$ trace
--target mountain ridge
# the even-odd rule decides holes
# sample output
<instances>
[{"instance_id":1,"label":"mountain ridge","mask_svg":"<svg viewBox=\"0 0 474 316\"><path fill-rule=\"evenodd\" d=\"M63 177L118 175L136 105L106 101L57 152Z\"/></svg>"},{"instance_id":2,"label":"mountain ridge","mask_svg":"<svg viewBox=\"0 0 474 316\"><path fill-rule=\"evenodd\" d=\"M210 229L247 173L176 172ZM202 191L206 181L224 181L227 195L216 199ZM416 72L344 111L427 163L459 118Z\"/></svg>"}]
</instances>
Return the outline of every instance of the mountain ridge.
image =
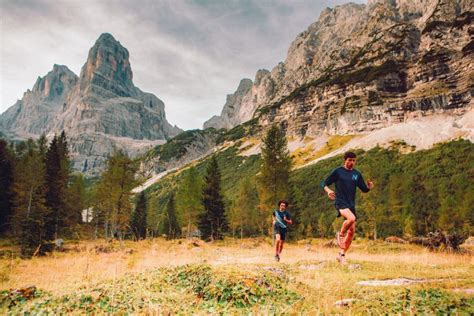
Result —
<instances>
[{"instance_id":1,"label":"mountain ridge","mask_svg":"<svg viewBox=\"0 0 474 316\"><path fill-rule=\"evenodd\" d=\"M314 137L323 133L344 133L375 129L402 121L413 111L425 116L430 111L457 109L468 109L472 101L472 69L470 62L473 44L470 35L473 13L472 5L467 1L426 1L380 0L371 2L367 5L347 4L323 10L318 20L297 36L290 46L285 62L277 65L270 71L264 71L265 75L254 85L241 104L234 107L238 112L227 115L238 118L242 112L247 112L244 119L227 128L231 128L253 118L258 119L260 125L280 124L292 135L300 137L307 135ZM205 122L205 127L216 127L219 121ZM396 97L398 105L394 107L390 105ZM226 116L222 121L229 121Z\"/></svg>"}]
</instances>

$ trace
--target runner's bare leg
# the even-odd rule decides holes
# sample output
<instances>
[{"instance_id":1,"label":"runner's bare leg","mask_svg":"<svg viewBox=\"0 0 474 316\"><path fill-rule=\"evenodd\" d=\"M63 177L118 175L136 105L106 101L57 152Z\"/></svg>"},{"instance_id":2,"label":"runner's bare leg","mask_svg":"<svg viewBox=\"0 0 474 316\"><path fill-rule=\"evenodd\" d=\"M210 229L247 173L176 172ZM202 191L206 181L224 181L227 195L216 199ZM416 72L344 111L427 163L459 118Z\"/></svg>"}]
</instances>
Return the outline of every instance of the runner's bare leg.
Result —
<instances>
[{"instance_id":1,"label":"runner's bare leg","mask_svg":"<svg viewBox=\"0 0 474 316\"><path fill-rule=\"evenodd\" d=\"M343 253L345 253L349 248L351 244L355 234L355 222L354 222L351 227L347 230L347 235L345 239Z\"/></svg>"},{"instance_id":2,"label":"runner's bare leg","mask_svg":"<svg viewBox=\"0 0 474 316\"><path fill-rule=\"evenodd\" d=\"M279 253L280 245L281 241L281 237L280 234L276 234L275 237L275 248L276 246L275 251L276 251L275 254L278 255Z\"/></svg>"},{"instance_id":3,"label":"runner's bare leg","mask_svg":"<svg viewBox=\"0 0 474 316\"><path fill-rule=\"evenodd\" d=\"M340 213L345 219L345 220L343 223L341 230L341 234L345 235L346 232L353 223L355 223L356 218L355 217L353 213L352 213L350 209L346 208L347 209L342 209L341 208Z\"/></svg>"},{"instance_id":4,"label":"runner's bare leg","mask_svg":"<svg viewBox=\"0 0 474 316\"><path fill-rule=\"evenodd\" d=\"M343 236L348 232L348 234L345 239L343 243L345 246L343 250L342 248L341 254L345 254L351 243L355 233L355 226L356 218L355 216L350 209L346 208L347 209L341 209L340 212L342 216L346 219L343 224L341 228L340 234Z\"/></svg>"},{"instance_id":5,"label":"runner's bare leg","mask_svg":"<svg viewBox=\"0 0 474 316\"><path fill-rule=\"evenodd\" d=\"M280 240L280 244L278 254L281 254L283 247L284 241L282 240Z\"/></svg>"}]
</instances>

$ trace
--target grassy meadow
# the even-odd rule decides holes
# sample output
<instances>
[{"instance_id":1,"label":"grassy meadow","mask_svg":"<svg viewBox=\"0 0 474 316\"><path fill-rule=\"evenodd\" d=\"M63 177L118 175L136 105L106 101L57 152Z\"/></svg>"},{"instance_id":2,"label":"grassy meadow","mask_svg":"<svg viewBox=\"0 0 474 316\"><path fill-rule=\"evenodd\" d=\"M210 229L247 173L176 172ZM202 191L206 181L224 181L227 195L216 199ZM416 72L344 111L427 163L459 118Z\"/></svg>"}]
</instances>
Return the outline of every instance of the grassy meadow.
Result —
<instances>
[{"instance_id":1,"label":"grassy meadow","mask_svg":"<svg viewBox=\"0 0 474 316\"><path fill-rule=\"evenodd\" d=\"M83 314L87 313L194 314L220 313L229 314L380 314L447 314L468 315L474 313L474 259L471 246L463 246L463 253L432 252L419 246L356 239L348 255L348 265L341 266L335 259L338 250L326 239L309 239L286 244L280 263L273 260L273 250L270 238L232 239L209 243L194 239L168 240L157 238L138 242L126 241L122 243L99 241L66 242L65 251L27 260L15 257L15 247L5 241L0 246L3 256L0 260L0 314L33 313L64 313ZM359 281L398 279L394 285L371 286L358 284ZM13 290L36 286L35 290L28 294Z\"/></svg>"}]
</instances>

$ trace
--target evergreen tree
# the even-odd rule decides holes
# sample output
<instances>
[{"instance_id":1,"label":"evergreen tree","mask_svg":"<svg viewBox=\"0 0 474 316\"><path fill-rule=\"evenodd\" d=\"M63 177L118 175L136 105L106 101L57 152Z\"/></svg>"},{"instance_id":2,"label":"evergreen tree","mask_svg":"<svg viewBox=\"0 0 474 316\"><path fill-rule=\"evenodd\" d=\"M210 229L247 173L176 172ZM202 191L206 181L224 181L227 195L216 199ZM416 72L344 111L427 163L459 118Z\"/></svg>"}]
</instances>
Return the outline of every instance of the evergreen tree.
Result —
<instances>
[{"instance_id":1,"label":"evergreen tree","mask_svg":"<svg viewBox=\"0 0 474 316\"><path fill-rule=\"evenodd\" d=\"M221 193L221 176L217 160L213 155L207 168L207 173L205 177L205 187L203 191L203 203L204 211L200 217L198 226L201 232L202 239L208 240L223 239L223 233L228 230L228 224L225 215L225 207Z\"/></svg>"},{"instance_id":2,"label":"evergreen tree","mask_svg":"<svg viewBox=\"0 0 474 316\"><path fill-rule=\"evenodd\" d=\"M41 139L37 144L31 139L17 146L18 160L14 172L13 193L14 191L14 214L12 220L12 226L14 234L18 239L21 246L21 254L24 256L31 256L40 245L45 238L45 219L51 214L46 205L45 169L44 160L44 143Z\"/></svg>"},{"instance_id":3,"label":"evergreen tree","mask_svg":"<svg viewBox=\"0 0 474 316\"><path fill-rule=\"evenodd\" d=\"M113 154L109 159L107 165L107 169L102 173L101 178L97 184L95 190L94 217L98 228L99 223L104 223L104 232L106 238L111 237L113 238L118 237L121 241L130 222L130 215L133 209L131 198L132 194L131 190L138 185L134 175L138 169L137 163L130 159L125 153L118 151Z\"/></svg>"},{"instance_id":4,"label":"evergreen tree","mask_svg":"<svg viewBox=\"0 0 474 316\"><path fill-rule=\"evenodd\" d=\"M8 143L4 140L0 138L0 235L3 235L10 230L10 226L11 218L13 214L13 185L14 177L13 179L14 165L14 154L8 147Z\"/></svg>"},{"instance_id":5,"label":"evergreen tree","mask_svg":"<svg viewBox=\"0 0 474 316\"><path fill-rule=\"evenodd\" d=\"M163 222L163 228L167 236L167 239L175 239L181 236L181 229L177 219L175 205L175 201L174 192L172 192L169 198L165 215Z\"/></svg>"},{"instance_id":6,"label":"evergreen tree","mask_svg":"<svg viewBox=\"0 0 474 316\"><path fill-rule=\"evenodd\" d=\"M244 178L239 184L237 197L230 210L229 219L229 223L234 235L235 235L235 230L239 230L240 237L253 235L259 231L257 223L259 222L257 209L258 205L258 196L256 190L254 181L249 178Z\"/></svg>"},{"instance_id":7,"label":"evergreen tree","mask_svg":"<svg viewBox=\"0 0 474 316\"><path fill-rule=\"evenodd\" d=\"M263 139L262 150L262 165L257 180L260 203L259 208L261 214L260 218L266 219L259 223L260 229L263 232L268 226L270 219L269 213L274 209L277 202L282 199L288 199L290 191L289 180L289 176L292 162L287 147L287 142L284 131L274 125L270 127Z\"/></svg>"},{"instance_id":8,"label":"evergreen tree","mask_svg":"<svg viewBox=\"0 0 474 316\"><path fill-rule=\"evenodd\" d=\"M155 195L151 195L148 201L147 206L147 228L148 236L152 237L158 236L162 227L162 223L163 217L161 212L164 208L163 206L159 206L159 200Z\"/></svg>"},{"instance_id":9,"label":"evergreen tree","mask_svg":"<svg viewBox=\"0 0 474 316\"><path fill-rule=\"evenodd\" d=\"M64 233L64 230L72 225L71 220L70 208L67 202L68 192L68 184L70 176L70 170L66 136L63 131L60 136L55 136L51 142L45 156L46 164L46 178L47 190L46 199L47 205L51 212L50 216L46 219L46 239L50 240L58 238L58 234Z\"/></svg>"},{"instance_id":10,"label":"evergreen tree","mask_svg":"<svg viewBox=\"0 0 474 316\"><path fill-rule=\"evenodd\" d=\"M69 228L72 228L76 225L80 224L82 220L82 211L88 207L87 202L87 193L85 187L85 183L84 178L82 174L75 174L70 178L72 178L71 183L67 191L67 195L66 199L69 211L66 218L66 222Z\"/></svg>"},{"instance_id":11,"label":"evergreen tree","mask_svg":"<svg viewBox=\"0 0 474 316\"><path fill-rule=\"evenodd\" d=\"M60 167L58 149L57 137L55 136L51 142L46 154L45 163L46 161L46 185L47 189L46 198L46 205L52 211L46 219L45 217L46 233L45 239L51 240L57 238L58 228L62 219L60 212L64 209L65 204L62 199L64 197L62 184L59 178Z\"/></svg>"},{"instance_id":12,"label":"evergreen tree","mask_svg":"<svg viewBox=\"0 0 474 316\"><path fill-rule=\"evenodd\" d=\"M313 228L311 224L312 223L308 223L305 230L305 237L308 238L308 239L313 237Z\"/></svg>"},{"instance_id":13,"label":"evergreen tree","mask_svg":"<svg viewBox=\"0 0 474 316\"><path fill-rule=\"evenodd\" d=\"M463 233L470 235L474 235L474 207L471 206L474 205L474 183L470 182L465 191L462 203L460 203L460 212L463 216L464 221L463 226Z\"/></svg>"},{"instance_id":14,"label":"evergreen tree","mask_svg":"<svg viewBox=\"0 0 474 316\"><path fill-rule=\"evenodd\" d=\"M187 172L182 183L179 188L177 192L177 210L184 222L187 226L187 237L189 237L193 226L197 224L199 214L203 213L202 196L202 181L195 167L191 167Z\"/></svg>"},{"instance_id":15,"label":"evergreen tree","mask_svg":"<svg viewBox=\"0 0 474 316\"><path fill-rule=\"evenodd\" d=\"M131 222L131 227L132 231L135 236L136 240L144 239L146 238L147 218L147 201L145 193L142 191L138 196L134 212L133 211Z\"/></svg>"}]
</instances>

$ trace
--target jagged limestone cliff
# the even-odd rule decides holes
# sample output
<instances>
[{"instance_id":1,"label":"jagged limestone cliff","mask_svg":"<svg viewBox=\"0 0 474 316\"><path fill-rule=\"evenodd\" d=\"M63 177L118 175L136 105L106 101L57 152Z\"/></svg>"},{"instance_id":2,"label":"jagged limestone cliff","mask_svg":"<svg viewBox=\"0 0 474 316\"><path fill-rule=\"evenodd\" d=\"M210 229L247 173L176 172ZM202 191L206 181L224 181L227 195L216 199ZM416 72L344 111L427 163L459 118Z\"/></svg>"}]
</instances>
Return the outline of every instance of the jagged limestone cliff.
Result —
<instances>
[{"instance_id":1,"label":"jagged limestone cliff","mask_svg":"<svg viewBox=\"0 0 474 316\"><path fill-rule=\"evenodd\" d=\"M262 70L258 72L252 87L239 104L234 105L235 113L223 113L222 120L229 122L227 117L242 118L225 127L232 127L256 117L260 125L265 126L276 123L286 129L288 135L301 137L306 135L316 137L324 133L333 134L356 133L378 129L408 120L413 117L441 113L461 114L471 109L474 83L472 61L473 5L471 1L454 0L410 1L404 0L371 1L366 5L348 4L324 10L317 21L295 39L290 47L285 62L277 65L271 72ZM219 127L220 121L213 120L205 125Z\"/></svg>"},{"instance_id":2,"label":"jagged limestone cliff","mask_svg":"<svg viewBox=\"0 0 474 316\"><path fill-rule=\"evenodd\" d=\"M65 66L54 66L53 71L43 78L39 78L31 91L27 91L22 99L0 116L1 125L5 131L18 138L37 137L43 133L49 135L59 134L64 130L68 136L74 168L83 172L96 173L102 168L107 157L115 150L123 150L132 155L136 155L177 135L181 130L167 122L164 109L164 103L153 94L143 92L133 84L133 75L129 60L129 52L111 34L103 33L89 51L88 58L78 77Z\"/></svg>"}]
</instances>

